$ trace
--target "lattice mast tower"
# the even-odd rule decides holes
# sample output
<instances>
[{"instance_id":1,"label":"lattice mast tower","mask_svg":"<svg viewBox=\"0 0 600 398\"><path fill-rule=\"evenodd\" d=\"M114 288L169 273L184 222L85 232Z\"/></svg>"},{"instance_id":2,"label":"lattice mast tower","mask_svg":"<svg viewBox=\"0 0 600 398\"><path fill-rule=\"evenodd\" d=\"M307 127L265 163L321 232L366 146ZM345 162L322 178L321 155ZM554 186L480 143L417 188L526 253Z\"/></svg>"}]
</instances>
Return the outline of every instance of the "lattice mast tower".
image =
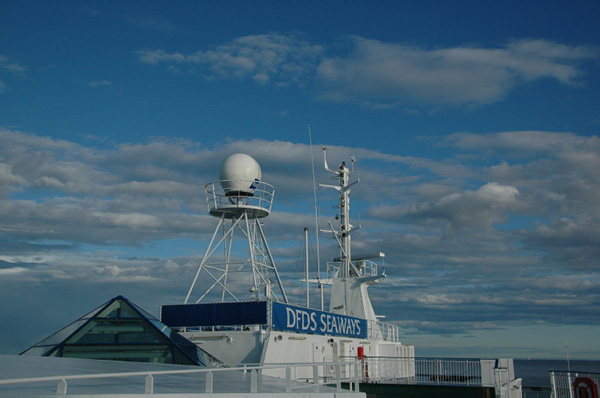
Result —
<instances>
[{"instance_id":1,"label":"lattice mast tower","mask_svg":"<svg viewBox=\"0 0 600 398\"><path fill-rule=\"evenodd\" d=\"M272 255L260 220L270 214L275 191L273 186L261 180L261 168L257 161L248 155L240 153L228 156L221 164L219 171L219 181L207 184L205 190L209 214L219 219L218 223L191 285L184 302L188 303L197 284L208 282L208 286L204 292L195 302L200 302L212 292L220 290L222 302L231 301L251 301L271 300L288 302L277 268ZM240 291L239 286L231 289L227 285L248 282L247 274L251 275L248 297L238 297L233 291ZM221 254L216 254L219 247L223 250ZM245 251L247 258L240 257Z\"/></svg>"}]
</instances>

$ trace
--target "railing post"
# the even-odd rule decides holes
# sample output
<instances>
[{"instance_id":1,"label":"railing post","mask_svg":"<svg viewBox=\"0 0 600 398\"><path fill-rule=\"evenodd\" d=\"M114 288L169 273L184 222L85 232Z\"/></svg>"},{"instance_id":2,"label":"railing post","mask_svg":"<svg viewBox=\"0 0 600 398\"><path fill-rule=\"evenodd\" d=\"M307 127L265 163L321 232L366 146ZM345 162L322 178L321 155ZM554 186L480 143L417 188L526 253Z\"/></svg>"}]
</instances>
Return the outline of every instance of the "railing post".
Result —
<instances>
[{"instance_id":1,"label":"railing post","mask_svg":"<svg viewBox=\"0 0 600 398\"><path fill-rule=\"evenodd\" d=\"M361 363L359 362L355 362L354 365L354 390L355 392L359 391L359 386L360 370L359 366L361 366Z\"/></svg>"},{"instance_id":2,"label":"railing post","mask_svg":"<svg viewBox=\"0 0 600 398\"><path fill-rule=\"evenodd\" d=\"M568 372L568 381L567 386L569 393L569 397L572 398L573 398L573 396L574 390L572 386L573 386L574 379L572 379L572 375L574 375L570 372ZM578 373L575 373L575 378L579 377L578 376Z\"/></svg>"},{"instance_id":3,"label":"railing post","mask_svg":"<svg viewBox=\"0 0 600 398\"><path fill-rule=\"evenodd\" d=\"M339 363L335 365L336 379L336 391L340 392L341 390L341 366Z\"/></svg>"},{"instance_id":4,"label":"railing post","mask_svg":"<svg viewBox=\"0 0 600 398\"><path fill-rule=\"evenodd\" d=\"M151 375L147 375L145 379L145 393L148 394L153 394L153 376Z\"/></svg>"},{"instance_id":5,"label":"railing post","mask_svg":"<svg viewBox=\"0 0 600 398\"><path fill-rule=\"evenodd\" d=\"M312 366L313 372L313 383L315 386L315 392L319 392L319 373L317 364Z\"/></svg>"},{"instance_id":6,"label":"railing post","mask_svg":"<svg viewBox=\"0 0 600 398\"><path fill-rule=\"evenodd\" d=\"M257 393L258 387L258 370L254 369L250 371L251 379L251 385L250 387L251 391L249 392L253 393Z\"/></svg>"},{"instance_id":7,"label":"railing post","mask_svg":"<svg viewBox=\"0 0 600 398\"><path fill-rule=\"evenodd\" d=\"M66 395L67 391L67 381L64 379L60 381L57 387L57 395L61 394L62 395Z\"/></svg>"},{"instance_id":8,"label":"railing post","mask_svg":"<svg viewBox=\"0 0 600 398\"><path fill-rule=\"evenodd\" d=\"M210 371L209 370L206 374L205 383L205 392L208 393L212 393L213 391L213 379L214 377L212 372Z\"/></svg>"},{"instance_id":9,"label":"railing post","mask_svg":"<svg viewBox=\"0 0 600 398\"><path fill-rule=\"evenodd\" d=\"M287 393L291 392L291 369L290 367L286 367L286 372L285 387Z\"/></svg>"}]
</instances>

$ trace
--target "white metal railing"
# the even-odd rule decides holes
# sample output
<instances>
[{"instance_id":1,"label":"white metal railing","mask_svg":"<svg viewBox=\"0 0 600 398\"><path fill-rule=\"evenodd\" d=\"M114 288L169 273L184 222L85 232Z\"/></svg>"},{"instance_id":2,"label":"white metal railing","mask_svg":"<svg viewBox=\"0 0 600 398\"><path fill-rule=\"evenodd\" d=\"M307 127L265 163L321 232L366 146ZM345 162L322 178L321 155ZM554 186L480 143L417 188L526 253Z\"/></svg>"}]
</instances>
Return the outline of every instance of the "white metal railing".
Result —
<instances>
[{"instance_id":1,"label":"white metal railing","mask_svg":"<svg viewBox=\"0 0 600 398\"><path fill-rule=\"evenodd\" d=\"M375 339L379 339L391 342L400 342L399 329L397 325L375 321L368 321L368 334L369 338Z\"/></svg>"},{"instance_id":2,"label":"white metal railing","mask_svg":"<svg viewBox=\"0 0 600 398\"><path fill-rule=\"evenodd\" d=\"M477 385L481 385L481 363L479 359L474 360L464 359L425 359L419 359L416 363L416 377L418 382L426 382L436 384L452 384Z\"/></svg>"},{"instance_id":3,"label":"white metal railing","mask_svg":"<svg viewBox=\"0 0 600 398\"><path fill-rule=\"evenodd\" d=\"M244 192L232 193L226 193L220 182L214 182L210 183L205 186L205 191L209 213L215 210L238 208L258 208L270 213L275 191L274 186L262 181L258 181L252 190L252 195L245 194ZM226 182L236 182L227 180Z\"/></svg>"},{"instance_id":4,"label":"white metal railing","mask_svg":"<svg viewBox=\"0 0 600 398\"><path fill-rule=\"evenodd\" d=\"M428 384L439 385L446 384L472 386L484 386L482 379L482 373L483 361L478 359L445 359L402 357L365 357L360 359L361 367L361 381L366 382L391 382L411 384Z\"/></svg>"},{"instance_id":5,"label":"white metal railing","mask_svg":"<svg viewBox=\"0 0 600 398\"><path fill-rule=\"evenodd\" d=\"M574 385L575 381L579 378L591 379L592 383L589 388L595 388L597 395L600 382L600 373L579 372L557 371L550 371L550 375L552 394L552 398L574 398L579 396L575 392ZM590 397L595 395L585 395Z\"/></svg>"},{"instance_id":6,"label":"white metal railing","mask_svg":"<svg viewBox=\"0 0 600 398\"><path fill-rule=\"evenodd\" d=\"M361 382L372 383L379 383L383 382L392 383L413 383L415 378L415 357L364 357L359 359L361 371L360 376Z\"/></svg>"},{"instance_id":7,"label":"white metal railing","mask_svg":"<svg viewBox=\"0 0 600 398\"><path fill-rule=\"evenodd\" d=\"M348 383L350 391L358 391L358 386L361 368L359 362L327 362L329 363L273 364L258 366L249 366L230 368L205 368L178 370L155 371L70 375L0 380L0 385L32 384L46 382L57 382L57 396L66 395L69 382L76 380L109 379L116 379L136 377L140 378L139 384L144 384L144 394L154 394L154 379L160 376L194 374L204 375L205 393L213 393L213 382L215 373L241 373L245 376L249 373L249 378L242 378L242 382L246 385L248 393L260 393L259 384L263 371L274 370L281 370L285 372L284 382L280 392L290 392L302 388L309 388L318 393L325 385L335 385L336 391L340 393L342 383ZM300 368L308 368L313 377L292 378L292 375ZM343 377L341 368L349 366L352 370L349 374ZM273 388L282 384L269 383L269 392L278 392ZM234 392L239 392L238 388ZM239 387L236 383L235 387Z\"/></svg>"},{"instance_id":8,"label":"white metal railing","mask_svg":"<svg viewBox=\"0 0 600 398\"><path fill-rule=\"evenodd\" d=\"M377 269L378 265L376 262L369 260L357 260L355 261L351 261L352 268L358 271L362 277L374 276L378 276ZM340 268L343 263L337 259L327 263L327 268L326 277L327 279L336 277Z\"/></svg>"},{"instance_id":9,"label":"white metal railing","mask_svg":"<svg viewBox=\"0 0 600 398\"><path fill-rule=\"evenodd\" d=\"M364 277L371 276L377 276L377 263L373 261L369 260L359 260L355 261L352 261L352 264L358 269L362 272L362 276Z\"/></svg>"}]
</instances>

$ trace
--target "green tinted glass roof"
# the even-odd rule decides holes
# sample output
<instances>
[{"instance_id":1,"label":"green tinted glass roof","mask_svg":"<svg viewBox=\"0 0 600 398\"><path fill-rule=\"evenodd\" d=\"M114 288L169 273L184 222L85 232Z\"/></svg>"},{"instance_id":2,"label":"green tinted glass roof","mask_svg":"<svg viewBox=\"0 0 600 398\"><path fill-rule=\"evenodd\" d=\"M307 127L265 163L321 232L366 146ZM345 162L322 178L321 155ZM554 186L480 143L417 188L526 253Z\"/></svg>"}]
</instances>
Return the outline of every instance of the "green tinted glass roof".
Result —
<instances>
[{"instance_id":1,"label":"green tinted glass roof","mask_svg":"<svg viewBox=\"0 0 600 398\"><path fill-rule=\"evenodd\" d=\"M122 296L117 296L56 333L25 351L20 355L29 355L131 361L138 362L167 363L207 366L218 361L151 315Z\"/></svg>"}]
</instances>

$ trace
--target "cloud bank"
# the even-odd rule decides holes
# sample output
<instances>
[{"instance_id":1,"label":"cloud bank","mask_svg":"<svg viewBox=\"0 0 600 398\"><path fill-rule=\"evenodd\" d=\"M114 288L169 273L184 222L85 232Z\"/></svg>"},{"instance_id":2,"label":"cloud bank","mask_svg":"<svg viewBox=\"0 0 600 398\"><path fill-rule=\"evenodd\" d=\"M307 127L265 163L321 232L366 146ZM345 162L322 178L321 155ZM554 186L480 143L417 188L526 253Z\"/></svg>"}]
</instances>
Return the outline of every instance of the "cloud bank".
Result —
<instances>
[{"instance_id":1,"label":"cloud bank","mask_svg":"<svg viewBox=\"0 0 600 398\"><path fill-rule=\"evenodd\" d=\"M137 52L140 61L150 65L166 64L173 70L199 73L208 78L233 79L251 79L260 84L274 83L280 85L294 84L311 88L317 98L327 101L356 103L375 108L385 108L408 105L426 107L450 106L455 107L480 106L501 101L521 86L545 80L552 81L564 86L573 87L583 84L585 75L580 67L583 63L599 58L600 50L590 46L573 46L542 39L527 39L515 40L494 48L467 46L431 49L396 43L391 43L355 36L349 38L345 46L336 49L313 43L297 35L272 33L241 37L211 49L188 54L161 49L141 50Z\"/></svg>"},{"instance_id":2,"label":"cloud bank","mask_svg":"<svg viewBox=\"0 0 600 398\"><path fill-rule=\"evenodd\" d=\"M597 137L584 137L571 133L514 131L485 134L452 134L438 141L456 151L456 157L441 160L396 156L360 148L330 147L330 164L343 160L352 152L361 166L361 182L352 191L353 208L362 214L363 229L354 236L355 252L379 250L386 252L387 281L370 292L377 311L404 328L407 335L425 333L468 335L476 330L496 330L508 325L561 324L561 312L568 312L571 324L594 325L599 300L600 216L600 179L596 171L600 160L600 145ZM232 141L210 149L197 142L157 139L149 142L98 148L6 129L0 131L0 248L1 297L7 299L19 289L36 289L43 297L51 287L76 294L85 287L89 307L106 299L107 291L139 292L145 299L139 304L154 308L160 303L181 301L216 221L207 215L202 191L205 183L214 180L220 162L226 155L243 150L261 162L264 178L278 188L274 211L265 224L286 285L293 286L295 261L305 225L312 225L310 153L306 145L277 141ZM336 201L328 192L320 192L323 226L336 215L327 205ZM448 178L446 164L470 171ZM336 254L330 240L323 240L323 257ZM474 160L484 154L490 166ZM409 166L415 175L398 175ZM328 176L319 171L318 180L328 181ZM155 289L151 298L142 292Z\"/></svg>"}]
</instances>

